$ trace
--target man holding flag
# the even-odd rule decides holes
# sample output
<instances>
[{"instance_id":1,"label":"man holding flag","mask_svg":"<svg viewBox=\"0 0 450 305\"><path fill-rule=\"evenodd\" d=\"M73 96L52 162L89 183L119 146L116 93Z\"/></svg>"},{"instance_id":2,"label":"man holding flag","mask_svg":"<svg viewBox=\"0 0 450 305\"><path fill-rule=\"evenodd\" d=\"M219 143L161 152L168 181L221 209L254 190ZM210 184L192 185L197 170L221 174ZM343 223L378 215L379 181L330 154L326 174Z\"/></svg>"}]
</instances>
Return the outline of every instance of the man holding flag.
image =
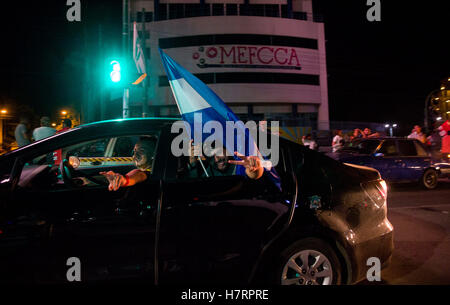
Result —
<instances>
[{"instance_id":1,"label":"man holding flag","mask_svg":"<svg viewBox=\"0 0 450 305\"><path fill-rule=\"evenodd\" d=\"M196 142L196 144L203 143L205 137L201 120L207 123L214 121L223 132L221 143L215 143L224 146L220 154L214 153L214 160L216 164L216 169L220 168L226 158L229 164L237 167L234 170L237 175L245 175L252 179L259 179L266 173L270 180L280 189L280 179L272 166L262 166L267 163L262 157L250 132L225 103L207 86L201 81L177 63L160 49L159 50L164 67L178 108L186 125L188 130L195 131L188 136ZM237 129L237 136L232 129L231 133L227 127L231 121ZM234 161L227 157L232 156L231 152L234 152ZM200 165L204 167L201 159L197 158ZM207 170L203 168L207 176Z\"/></svg>"}]
</instances>

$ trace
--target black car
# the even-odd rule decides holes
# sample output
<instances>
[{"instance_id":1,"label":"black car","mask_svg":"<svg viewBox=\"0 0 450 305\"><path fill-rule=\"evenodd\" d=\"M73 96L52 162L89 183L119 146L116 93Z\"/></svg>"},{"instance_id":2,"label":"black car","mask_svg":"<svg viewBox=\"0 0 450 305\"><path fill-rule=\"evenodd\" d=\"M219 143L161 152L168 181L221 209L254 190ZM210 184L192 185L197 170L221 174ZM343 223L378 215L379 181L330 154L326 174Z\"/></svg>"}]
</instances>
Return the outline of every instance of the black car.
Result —
<instances>
[{"instance_id":1,"label":"black car","mask_svg":"<svg viewBox=\"0 0 450 305\"><path fill-rule=\"evenodd\" d=\"M353 283L364 279L368 270L367 261L370 257L378 258L384 267L388 264L393 248L393 228L387 218L386 187L378 172L370 168L346 165L295 143L280 139L280 160L275 167L281 181L281 190L269 179L251 180L239 175L191 178L185 175L185 157L175 157L171 152L171 143L176 135L170 131L175 119L148 119L106 121L84 125L18 149L0 157L0 282L39 283L67 283L70 263L75 257L81 264L81 282L136 280L159 284L172 283L235 284L268 283L292 285L305 284L338 284ZM145 182L109 192L107 180L98 172L111 170L123 174L135 168L131 159L134 143L145 135L157 139L151 172ZM63 161L55 165L55 154L59 154Z\"/></svg>"}]
</instances>

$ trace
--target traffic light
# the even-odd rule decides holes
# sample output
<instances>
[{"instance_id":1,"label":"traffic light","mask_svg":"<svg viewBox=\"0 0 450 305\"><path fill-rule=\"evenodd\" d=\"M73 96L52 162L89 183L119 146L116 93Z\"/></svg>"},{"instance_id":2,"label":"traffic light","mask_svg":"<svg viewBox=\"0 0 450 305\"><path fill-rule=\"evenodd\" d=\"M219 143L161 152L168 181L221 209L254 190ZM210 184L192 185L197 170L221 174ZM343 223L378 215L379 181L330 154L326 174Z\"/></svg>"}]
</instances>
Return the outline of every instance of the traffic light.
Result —
<instances>
[{"instance_id":1,"label":"traffic light","mask_svg":"<svg viewBox=\"0 0 450 305\"><path fill-rule=\"evenodd\" d=\"M117 83L121 81L122 77L122 71L120 63L118 60L111 60L109 66L110 64L110 78L113 83Z\"/></svg>"},{"instance_id":2,"label":"traffic light","mask_svg":"<svg viewBox=\"0 0 450 305\"><path fill-rule=\"evenodd\" d=\"M144 72L143 74L139 73L135 70L133 65L131 65L122 57L109 57L105 62L107 70L107 73L103 74L107 77L107 84L117 87L127 87L141 84L143 80L148 76Z\"/></svg>"}]
</instances>

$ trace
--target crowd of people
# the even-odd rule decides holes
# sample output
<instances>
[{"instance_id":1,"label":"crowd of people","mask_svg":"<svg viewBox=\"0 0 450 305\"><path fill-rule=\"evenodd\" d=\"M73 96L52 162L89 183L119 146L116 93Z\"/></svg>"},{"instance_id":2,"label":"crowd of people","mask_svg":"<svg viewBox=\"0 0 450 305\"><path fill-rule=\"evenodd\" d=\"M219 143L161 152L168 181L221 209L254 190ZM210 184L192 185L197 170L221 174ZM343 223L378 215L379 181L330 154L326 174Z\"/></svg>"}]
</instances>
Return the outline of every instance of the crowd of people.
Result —
<instances>
[{"instance_id":1,"label":"crowd of people","mask_svg":"<svg viewBox=\"0 0 450 305\"><path fill-rule=\"evenodd\" d=\"M350 142L357 139L368 138L374 138L382 136L377 132L372 132L371 128L366 128L362 130L358 128L355 128L352 133L343 134L343 130L336 130L334 136L332 140L332 151L335 152L337 151L344 146L345 143Z\"/></svg>"},{"instance_id":2,"label":"crowd of people","mask_svg":"<svg viewBox=\"0 0 450 305\"><path fill-rule=\"evenodd\" d=\"M422 128L419 124L414 126L407 138L417 140L424 144L430 151L435 152L444 156L447 158L450 156L450 122L448 120L439 126L435 126L427 133L423 132ZM361 129L357 128L350 132L343 133L345 132L342 130L335 130L331 143L332 152L336 152L344 146L345 144L358 139L383 137L385 135L378 132L374 132L369 128ZM318 146L317 142L312 137L310 133L302 137L302 144L307 147L313 150L317 150Z\"/></svg>"},{"instance_id":3,"label":"crowd of people","mask_svg":"<svg viewBox=\"0 0 450 305\"><path fill-rule=\"evenodd\" d=\"M439 126L434 126L428 133L424 133L420 125L415 125L407 137L408 138L417 140L424 144L430 151L439 153L447 158L450 154L450 122L448 120ZM344 134L342 130L336 130L331 144L333 153L337 151L345 145L345 143L350 142L356 139L371 138L381 137L382 135L377 132L372 132L370 128L362 129L354 129L352 133L348 133Z\"/></svg>"},{"instance_id":4,"label":"crowd of people","mask_svg":"<svg viewBox=\"0 0 450 305\"><path fill-rule=\"evenodd\" d=\"M72 120L65 118L62 123L62 129L58 130L51 127L51 122L49 117L43 116L40 120L40 126L31 131L31 125L29 119L25 117L21 117L19 123L16 127L15 132L15 137L18 147L22 147L27 145L35 141L38 141L51 136L55 134L63 132L70 129L72 126Z\"/></svg>"}]
</instances>

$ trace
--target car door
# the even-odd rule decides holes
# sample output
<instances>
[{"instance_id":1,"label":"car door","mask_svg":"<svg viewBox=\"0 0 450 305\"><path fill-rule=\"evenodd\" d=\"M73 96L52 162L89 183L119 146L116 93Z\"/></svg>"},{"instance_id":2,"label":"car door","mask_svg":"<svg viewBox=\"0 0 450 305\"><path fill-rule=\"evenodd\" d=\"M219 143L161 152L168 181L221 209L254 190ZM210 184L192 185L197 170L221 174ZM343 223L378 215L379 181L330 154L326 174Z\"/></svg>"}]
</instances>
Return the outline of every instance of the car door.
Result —
<instances>
[{"instance_id":1,"label":"car door","mask_svg":"<svg viewBox=\"0 0 450 305\"><path fill-rule=\"evenodd\" d=\"M103 164L91 165L95 168L80 167L80 172L98 172L95 176L82 174L72 179L82 180L82 183L68 183L62 180L57 170L49 164L33 164L34 159L43 160L41 155L31 160L23 160L22 174L17 188L14 192L13 204L17 209L10 220L9 232L19 232L26 225L26 231L20 235L26 237L33 250L37 251L21 255L32 260L32 267L29 276L35 282L66 282L67 262L69 258L77 258L81 263L81 281L113 280L127 278L146 279L152 284L154 280L154 248L156 209L159 196L159 177L151 173L143 184L121 189L116 192L108 191L106 179L102 181L98 171L117 170L112 164L109 168ZM66 149L61 148L66 154L64 158L77 147L83 147L83 142ZM87 141L86 145L98 145L97 141ZM17 262L15 258L8 257L12 261ZM24 224L18 220L26 220Z\"/></svg>"},{"instance_id":2,"label":"car door","mask_svg":"<svg viewBox=\"0 0 450 305\"><path fill-rule=\"evenodd\" d=\"M279 232L288 219L290 205L292 201L292 185L288 180L287 171L284 156L276 168L282 179L283 191L279 190L266 174L260 179L255 181L239 175L207 177L198 178L186 172L186 159L182 157L176 158L172 156L166 171L166 181L164 185L160 232L159 255L159 283L246 283L265 244ZM208 160L204 160L204 167L209 167Z\"/></svg>"},{"instance_id":3,"label":"car door","mask_svg":"<svg viewBox=\"0 0 450 305\"><path fill-rule=\"evenodd\" d=\"M396 140L394 139L385 139L381 144L379 148L375 151L372 163L374 168L375 168L379 171L382 178L387 180L394 181L399 179L400 175L398 170L402 165L402 160L399 155Z\"/></svg>"},{"instance_id":4,"label":"car door","mask_svg":"<svg viewBox=\"0 0 450 305\"><path fill-rule=\"evenodd\" d=\"M399 170L400 179L406 181L416 181L420 179L423 174L424 170L430 166L431 158L427 154L425 150L418 141L414 140L408 140L398 140L398 144L400 156L402 161Z\"/></svg>"}]
</instances>

